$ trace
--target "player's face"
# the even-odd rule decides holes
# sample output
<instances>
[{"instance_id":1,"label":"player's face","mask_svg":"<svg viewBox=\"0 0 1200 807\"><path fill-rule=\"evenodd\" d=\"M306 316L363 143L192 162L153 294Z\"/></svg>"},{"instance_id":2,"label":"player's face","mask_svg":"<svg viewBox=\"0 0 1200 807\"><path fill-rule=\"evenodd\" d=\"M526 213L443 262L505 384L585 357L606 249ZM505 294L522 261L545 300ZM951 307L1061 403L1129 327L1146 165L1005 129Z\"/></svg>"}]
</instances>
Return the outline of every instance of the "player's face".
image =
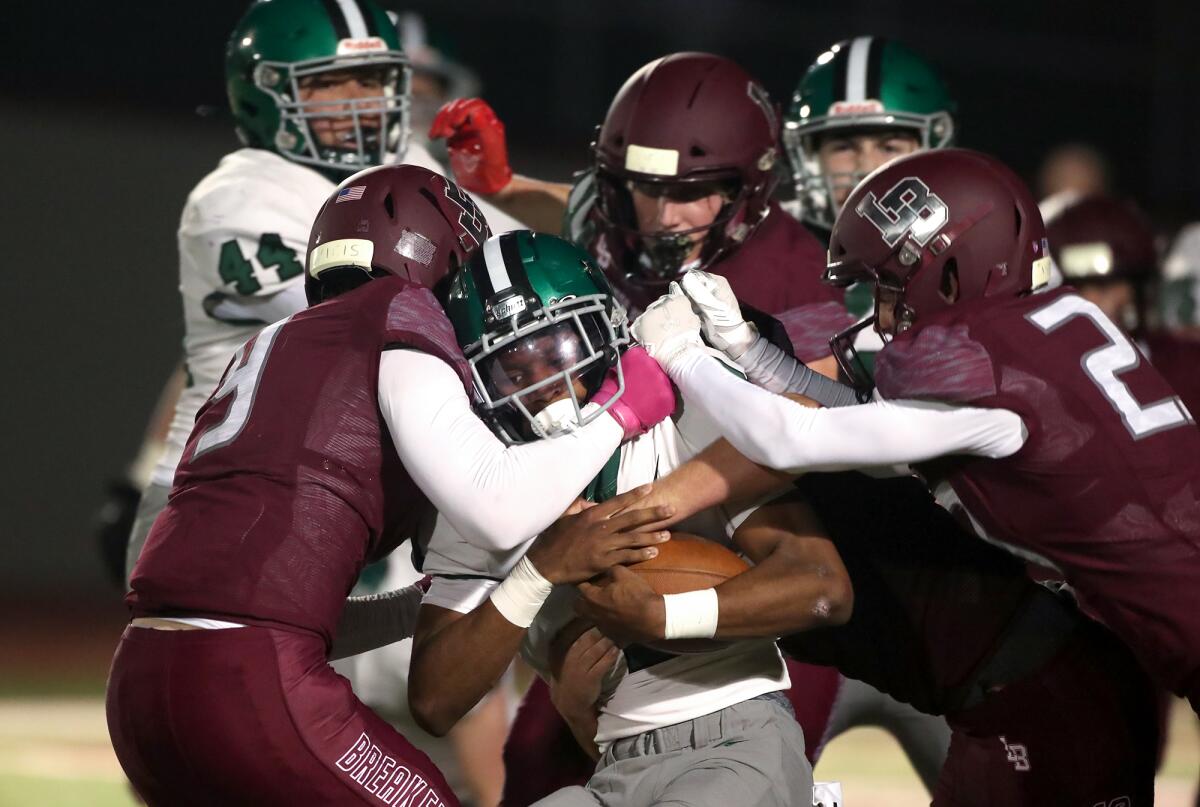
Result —
<instances>
[{"instance_id":1,"label":"player's face","mask_svg":"<svg viewBox=\"0 0 1200 807\"><path fill-rule=\"evenodd\" d=\"M885 132L829 134L822 139L816 152L823 173L831 179L833 199L836 207L840 209L858 181L862 177L892 160L919 150L920 143L916 136L904 131L890 131Z\"/></svg>"},{"instance_id":2,"label":"player's face","mask_svg":"<svg viewBox=\"0 0 1200 807\"><path fill-rule=\"evenodd\" d=\"M899 293L894 290L885 287L881 287L876 290L876 307L877 329L880 333L888 335L895 335L897 327L896 309L900 299Z\"/></svg>"},{"instance_id":3,"label":"player's face","mask_svg":"<svg viewBox=\"0 0 1200 807\"><path fill-rule=\"evenodd\" d=\"M1077 289L1080 295L1097 306L1115 323L1123 327L1128 327L1133 319L1134 293L1133 286L1125 281L1081 284Z\"/></svg>"},{"instance_id":4,"label":"player's face","mask_svg":"<svg viewBox=\"0 0 1200 807\"><path fill-rule=\"evenodd\" d=\"M694 231L687 236L692 243L692 248L684 260L684 264L698 259L707 233L705 229L713 224L729 197L708 184L698 185L681 184L675 185L661 185L649 183L631 183L630 190L639 231L646 233L665 233Z\"/></svg>"},{"instance_id":5,"label":"player's face","mask_svg":"<svg viewBox=\"0 0 1200 807\"><path fill-rule=\"evenodd\" d=\"M375 110L383 111L379 101L363 103L364 99L378 99L385 94L385 71L360 69L322 73L302 78L299 83L299 101L321 103L320 111L325 114L310 119L310 129L321 146L340 148L356 148L356 129L352 112L357 109L362 128L377 130L382 127L382 114L368 114Z\"/></svg>"},{"instance_id":6,"label":"player's face","mask_svg":"<svg viewBox=\"0 0 1200 807\"><path fill-rule=\"evenodd\" d=\"M587 358L588 354L571 322L564 322L525 339L520 340L498 352L492 365L484 371L484 377L491 382L492 394L497 397L514 395L546 379L560 374ZM522 396L521 400L532 415L536 415L552 403L571 396L565 379L561 377L555 381ZM576 396L581 404L586 401L587 389L578 376L572 376L571 382Z\"/></svg>"}]
</instances>

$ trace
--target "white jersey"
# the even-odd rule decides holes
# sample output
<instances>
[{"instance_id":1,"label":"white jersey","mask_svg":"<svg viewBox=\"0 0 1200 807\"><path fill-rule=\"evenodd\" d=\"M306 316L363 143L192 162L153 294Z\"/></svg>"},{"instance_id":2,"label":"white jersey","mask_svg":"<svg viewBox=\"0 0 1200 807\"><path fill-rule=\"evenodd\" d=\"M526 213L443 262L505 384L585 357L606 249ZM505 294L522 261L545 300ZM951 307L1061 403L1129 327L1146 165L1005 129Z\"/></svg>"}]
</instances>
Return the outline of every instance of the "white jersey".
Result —
<instances>
[{"instance_id":1,"label":"white jersey","mask_svg":"<svg viewBox=\"0 0 1200 807\"><path fill-rule=\"evenodd\" d=\"M602 746L611 741L709 714L765 693L789 688L790 682L781 655L772 640L750 640L735 643L719 652L678 656L630 674L623 656L607 677L602 696L596 742ZM467 614L483 602L528 549L531 540L509 551L488 551L459 537L444 518L440 518L424 550L423 571L435 579L423 602ZM674 419L668 419L620 449L616 491L623 492L662 477L697 454L719 436L718 429L695 412L685 411ZM548 648L554 636L575 617L573 606L577 593L573 586L557 586L531 626L522 647L522 656L545 679L549 674ZM718 506L698 514L678 525L678 529L730 546L732 534L754 508L734 513Z\"/></svg>"},{"instance_id":2,"label":"white jersey","mask_svg":"<svg viewBox=\"0 0 1200 807\"><path fill-rule=\"evenodd\" d=\"M214 171L199 182L186 201L178 232L180 280L185 325L184 348L188 381L176 406L164 453L151 476L152 483L169 487L200 407L207 400L236 350L264 326L305 308L304 269L308 238L317 212L336 186L321 173L266 150L243 148L225 156ZM476 199L494 233L522 227L491 205ZM410 144L403 161L444 174L444 170L422 145Z\"/></svg>"}]
</instances>

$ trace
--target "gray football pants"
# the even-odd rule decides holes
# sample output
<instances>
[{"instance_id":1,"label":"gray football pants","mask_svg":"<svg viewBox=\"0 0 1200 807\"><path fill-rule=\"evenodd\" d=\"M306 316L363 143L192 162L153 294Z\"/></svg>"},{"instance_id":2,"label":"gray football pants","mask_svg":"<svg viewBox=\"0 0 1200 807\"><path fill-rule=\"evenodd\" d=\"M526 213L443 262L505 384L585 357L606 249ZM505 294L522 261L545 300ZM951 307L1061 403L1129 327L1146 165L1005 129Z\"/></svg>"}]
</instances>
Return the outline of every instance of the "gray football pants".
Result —
<instances>
[{"instance_id":1,"label":"gray football pants","mask_svg":"<svg viewBox=\"0 0 1200 807\"><path fill-rule=\"evenodd\" d=\"M853 728L873 726L884 729L897 740L927 789L931 794L947 756L951 732L944 718L924 714L907 704L898 701L863 682L843 677L821 744L826 747L835 737Z\"/></svg>"},{"instance_id":2,"label":"gray football pants","mask_svg":"<svg viewBox=\"0 0 1200 807\"><path fill-rule=\"evenodd\" d=\"M585 787L567 787L535 803L534 807L645 807L652 805L710 807L788 807L812 803L812 771L804 753L804 736L785 699L780 693L770 693L709 715L613 742L599 761L595 772Z\"/></svg>"},{"instance_id":3,"label":"gray football pants","mask_svg":"<svg viewBox=\"0 0 1200 807\"><path fill-rule=\"evenodd\" d=\"M133 568L147 539L150 530L156 517L166 506L170 489L169 487L151 483L143 490L127 546L125 570L126 587Z\"/></svg>"}]
</instances>

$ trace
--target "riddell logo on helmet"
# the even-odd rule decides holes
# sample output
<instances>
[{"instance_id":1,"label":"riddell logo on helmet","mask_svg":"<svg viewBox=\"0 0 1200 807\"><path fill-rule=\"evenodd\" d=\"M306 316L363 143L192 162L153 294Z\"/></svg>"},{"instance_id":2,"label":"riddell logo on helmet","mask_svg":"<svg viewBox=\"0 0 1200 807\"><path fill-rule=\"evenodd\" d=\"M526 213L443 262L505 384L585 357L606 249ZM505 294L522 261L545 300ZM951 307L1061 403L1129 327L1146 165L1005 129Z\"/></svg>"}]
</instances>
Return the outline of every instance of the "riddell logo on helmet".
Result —
<instances>
[{"instance_id":1,"label":"riddell logo on helmet","mask_svg":"<svg viewBox=\"0 0 1200 807\"><path fill-rule=\"evenodd\" d=\"M831 105L828 112L829 116L858 115L880 113L884 112L884 107L880 101L873 99L868 99L861 101L838 101Z\"/></svg>"},{"instance_id":2,"label":"riddell logo on helmet","mask_svg":"<svg viewBox=\"0 0 1200 807\"><path fill-rule=\"evenodd\" d=\"M388 50L386 42L381 37L367 37L365 38L349 38L340 40L337 49L337 55L343 55L374 52L380 52Z\"/></svg>"}]
</instances>

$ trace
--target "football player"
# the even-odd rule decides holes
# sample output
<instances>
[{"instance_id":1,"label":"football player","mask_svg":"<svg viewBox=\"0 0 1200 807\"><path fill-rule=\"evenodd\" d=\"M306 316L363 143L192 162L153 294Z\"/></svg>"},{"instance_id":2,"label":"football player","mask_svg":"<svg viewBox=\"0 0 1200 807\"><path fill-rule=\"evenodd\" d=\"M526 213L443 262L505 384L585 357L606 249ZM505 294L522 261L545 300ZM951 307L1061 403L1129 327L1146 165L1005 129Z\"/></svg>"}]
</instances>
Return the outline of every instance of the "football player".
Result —
<instances>
[{"instance_id":1,"label":"football player","mask_svg":"<svg viewBox=\"0 0 1200 807\"><path fill-rule=\"evenodd\" d=\"M1106 196L1090 196L1068 203L1046 222L1051 252L1066 282L1079 290L1080 296L1092 302L1115 323L1119 324L1180 396L1189 411L1200 411L1200 343L1178 337L1163 329L1151 327L1152 306L1160 275L1154 233L1145 215L1131 205Z\"/></svg>"},{"instance_id":2,"label":"football player","mask_svg":"<svg viewBox=\"0 0 1200 807\"><path fill-rule=\"evenodd\" d=\"M561 439L510 448L501 443L470 409L471 375L431 289L489 235L482 214L466 194L438 174L413 166L383 166L351 176L320 208L309 242L305 289L311 308L263 328L234 355L217 389L199 412L169 499L135 567L127 600L134 618L121 640L109 678L107 712L114 749L136 789L151 804L373 802L399 797L428 804L458 804L435 768L398 733L363 705L325 661L411 635L414 589L345 602L361 569L416 533L438 506L463 536L492 547L543 531L538 544L558 560L556 570L584 579L659 536L636 531L644 510L623 516L631 531L608 535L611 553L596 558L591 538L569 518L548 527L619 446L670 413L676 404L670 386L645 356L625 358L595 393L604 410ZM528 507L500 516L492 503L529 495Z\"/></svg>"},{"instance_id":3,"label":"football player","mask_svg":"<svg viewBox=\"0 0 1200 807\"><path fill-rule=\"evenodd\" d=\"M232 32L225 53L225 77L231 111L244 147L229 154L188 196L178 232L180 280L185 322L183 382L162 450L142 496L126 554L126 574L132 569L156 515L163 508L177 465L198 410L214 388L232 353L261 328L304 308L303 271L304 249L315 213L338 182L357 170L387 162L404 162L442 171L422 145L408 142L409 66L389 17L371 0L260 0L251 4ZM481 206L491 225L501 232L517 224L489 205Z\"/></svg>"},{"instance_id":4,"label":"football player","mask_svg":"<svg viewBox=\"0 0 1200 807\"><path fill-rule=\"evenodd\" d=\"M594 255L627 308L637 313L689 267L705 268L727 277L743 302L781 321L799 357L830 376L837 374L827 338L849 321L836 292L817 282L823 267L822 246L770 199L776 180L775 167L780 155L778 110L758 81L728 59L704 53L677 53L654 60L634 73L616 94L592 147L592 163L572 188L513 175L508 163L503 130L493 111L480 99L457 101L443 109L430 134L447 137L455 176L466 188L477 191L536 229L559 229Z\"/></svg>"},{"instance_id":5,"label":"football player","mask_svg":"<svg viewBox=\"0 0 1200 807\"><path fill-rule=\"evenodd\" d=\"M781 692L789 686L784 664L772 639L737 641L709 652L678 655L651 646L629 645L621 652L594 633L581 640L603 680L604 702L597 715L590 702L572 715L577 738L603 755L588 785L565 788L539 804L794 804L811 797L811 781L801 733ZM480 414L504 440L519 444L545 435L538 418L580 425L595 415L593 391L603 369L628 341L624 313L588 254L553 236L514 232L491 239L453 280L444 305L473 371ZM440 524L425 551L424 568L434 579L423 605L415 643L410 695L414 713L436 732L444 731L490 687L520 647L526 660L545 678L556 678L583 626L557 640L583 607L573 586L554 586L538 572L548 560L537 546L485 550ZM725 544L732 542L760 564L720 587L721 616L705 624L691 624L690 594L666 598L659 634L623 639L751 638L844 621L850 610L849 584L824 539L784 535L778 523L815 525L794 503L782 500L756 510L738 506L701 512L680 527ZM587 491L597 518L612 512L607 498L650 482L686 461L716 438L711 426L683 411L621 448ZM513 498L506 506L521 509L532 503ZM460 661L469 647L473 663Z\"/></svg>"},{"instance_id":6,"label":"football player","mask_svg":"<svg viewBox=\"0 0 1200 807\"><path fill-rule=\"evenodd\" d=\"M1163 284L1159 304L1163 326L1181 337L1192 339L1200 338L1200 225L1193 223L1184 227L1177 235L1163 264Z\"/></svg>"},{"instance_id":7,"label":"football player","mask_svg":"<svg viewBox=\"0 0 1200 807\"><path fill-rule=\"evenodd\" d=\"M904 157L871 175L852 193L835 226L830 254L830 273L876 284L876 327L889 341L877 361L877 399L860 407L809 410L727 374L704 353L690 299L679 291L660 300L635 325L635 333L672 376L687 401L713 416L736 411L720 420L723 435L752 461L793 471L903 465L916 467L947 508L963 514L979 534L1069 582L1084 608L1126 641L1159 682L1200 709L1200 490L1200 430L1178 396L1104 312L1069 288L1034 295L1049 277L1049 249L1040 215L1028 190L1010 170L990 157L963 150L942 150ZM701 306L729 307L714 294L714 280L696 275L686 281Z\"/></svg>"},{"instance_id":8,"label":"football player","mask_svg":"<svg viewBox=\"0 0 1200 807\"><path fill-rule=\"evenodd\" d=\"M930 64L904 45L882 37L860 36L834 44L811 64L794 92L784 120L783 136L793 183L794 199L787 207L826 244L836 216L853 188L868 174L897 157L928 149L951 146L956 132L955 121L956 105L942 80Z\"/></svg>"},{"instance_id":9,"label":"football player","mask_svg":"<svg viewBox=\"0 0 1200 807\"><path fill-rule=\"evenodd\" d=\"M783 137L792 178L793 198L783 206L802 221L826 247L834 220L852 189L869 173L896 158L922 150L949 147L956 136L956 104L936 70L928 62L898 42L881 37L861 36L834 44L810 66L796 88L785 116ZM845 305L860 323L870 318L874 304L870 284L852 284L845 289ZM855 347L868 370L882 343L872 329L865 328L856 335Z\"/></svg>"}]
</instances>

